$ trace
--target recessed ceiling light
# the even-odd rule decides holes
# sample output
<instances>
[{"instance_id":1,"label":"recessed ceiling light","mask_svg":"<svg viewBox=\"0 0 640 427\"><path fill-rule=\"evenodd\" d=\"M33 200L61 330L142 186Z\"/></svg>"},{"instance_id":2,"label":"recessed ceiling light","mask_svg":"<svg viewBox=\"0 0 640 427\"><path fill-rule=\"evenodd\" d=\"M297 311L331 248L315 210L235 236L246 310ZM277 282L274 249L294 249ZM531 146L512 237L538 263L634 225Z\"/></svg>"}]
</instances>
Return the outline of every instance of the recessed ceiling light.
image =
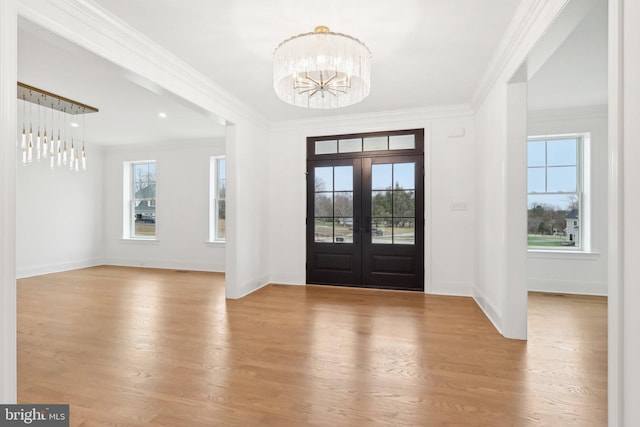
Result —
<instances>
[{"instance_id":1,"label":"recessed ceiling light","mask_svg":"<svg viewBox=\"0 0 640 427\"><path fill-rule=\"evenodd\" d=\"M167 118L167 114L163 112L159 112L161 113L158 113L158 117L163 118Z\"/></svg>"},{"instance_id":2,"label":"recessed ceiling light","mask_svg":"<svg viewBox=\"0 0 640 427\"><path fill-rule=\"evenodd\" d=\"M69 125L71 125L71 127L76 127L76 128L80 126L78 125L80 124L73 122Z\"/></svg>"}]
</instances>

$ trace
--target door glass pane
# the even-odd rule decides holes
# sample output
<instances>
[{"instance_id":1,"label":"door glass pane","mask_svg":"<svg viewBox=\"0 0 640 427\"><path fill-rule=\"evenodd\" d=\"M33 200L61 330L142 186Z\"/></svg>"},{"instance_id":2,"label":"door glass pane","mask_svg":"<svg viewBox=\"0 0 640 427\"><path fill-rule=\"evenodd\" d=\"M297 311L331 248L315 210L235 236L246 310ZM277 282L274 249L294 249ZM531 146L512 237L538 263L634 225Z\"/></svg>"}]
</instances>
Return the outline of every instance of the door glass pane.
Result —
<instances>
[{"instance_id":1,"label":"door glass pane","mask_svg":"<svg viewBox=\"0 0 640 427\"><path fill-rule=\"evenodd\" d=\"M337 218L352 217L353 215L353 192L334 192L334 203L333 216Z\"/></svg>"},{"instance_id":2,"label":"door glass pane","mask_svg":"<svg viewBox=\"0 0 640 427\"><path fill-rule=\"evenodd\" d=\"M329 192L322 192L320 193L315 193L314 211L314 215L316 218L321 217L333 217L333 193Z\"/></svg>"},{"instance_id":3,"label":"door glass pane","mask_svg":"<svg viewBox=\"0 0 640 427\"><path fill-rule=\"evenodd\" d=\"M393 215L395 219L400 217L405 218L415 218L415 195L414 191L407 191L397 190L393 192Z\"/></svg>"},{"instance_id":4,"label":"door glass pane","mask_svg":"<svg viewBox=\"0 0 640 427\"><path fill-rule=\"evenodd\" d=\"M335 185L334 191L353 191L353 166L340 166L340 167L334 167Z\"/></svg>"},{"instance_id":5,"label":"door glass pane","mask_svg":"<svg viewBox=\"0 0 640 427\"><path fill-rule=\"evenodd\" d=\"M392 199L393 201L392 191L372 191L372 217L392 217Z\"/></svg>"},{"instance_id":6,"label":"door glass pane","mask_svg":"<svg viewBox=\"0 0 640 427\"><path fill-rule=\"evenodd\" d=\"M392 164L373 164L371 173L372 179L372 190L384 190L393 188Z\"/></svg>"},{"instance_id":7,"label":"door glass pane","mask_svg":"<svg viewBox=\"0 0 640 427\"><path fill-rule=\"evenodd\" d=\"M393 244L406 244L411 245L415 244L415 218L394 218L393 239Z\"/></svg>"},{"instance_id":8,"label":"door glass pane","mask_svg":"<svg viewBox=\"0 0 640 427\"><path fill-rule=\"evenodd\" d=\"M372 190L371 194L372 202L371 208L372 220L372 243L379 244L415 244L415 217L416 213L415 196L416 183L415 178L415 163L379 164L372 165Z\"/></svg>"},{"instance_id":9,"label":"door glass pane","mask_svg":"<svg viewBox=\"0 0 640 427\"><path fill-rule=\"evenodd\" d=\"M333 191L333 167L315 167L315 191Z\"/></svg>"},{"instance_id":10,"label":"door glass pane","mask_svg":"<svg viewBox=\"0 0 640 427\"><path fill-rule=\"evenodd\" d=\"M392 150L415 149L415 135L411 134L412 135L399 135L389 136L389 149Z\"/></svg>"},{"instance_id":11,"label":"door glass pane","mask_svg":"<svg viewBox=\"0 0 640 427\"><path fill-rule=\"evenodd\" d=\"M385 218L378 218L374 217L372 220L372 224L371 235L372 243L377 244L393 244L393 237L392 218L389 217Z\"/></svg>"},{"instance_id":12,"label":"door glass pane","mask_svg":"<svg viewBox=\"0 0 640 427\"><path fill-rule=\"evenodd\" d=\"M339 140L339 153L362 152L362 141L361 137L356 139Z\"/></svg>"},{"instance_id":13,"label":"door glass pane","mask_svg":"<svg viewBox=\"0 0 640 427\"><path fill-rule=\"evenodd\" d=\"M353 218L348 217L335 218L334 227L335 243L353 243Z\"/></svg>"},{"instance_id":14,"label":"door glass pane","mask_svg":"<svg viewBox=\"0 0 640 427\"><path fill-rule=\"evenodd\" d=\"M314 199L314 238L315 242L334 243L353 243L353 205L354 199L353 186L353 166L338 166L334 167L314 167L315 182Z\"/></svg>"},{"instance_id":15,"label":"door glass pane","mask_svg":"<svg viewBox=\"0 0 640 427\"><path fill-rule=\"evenodd\" d=\"M363 142L364 144L363 151L380 151L388 149L388 136L378 137L364 138Z\"/></svg>"},{"instance_id":16,"label":"door glass pane","mask_svg":"<svg viewBox=\"0 0 640 427\"><path fill-rule=\"evenodd\" d=\"M330 140L326 141L315 141L315 154L332 154L337 153L337 140Z\"/></svg>"},{"instance_id":17,"label":"door glass pane","mask_svg":"<svg viewBox=\"0 0 640 427\"><path fill-rule=\"evenodd\" d=\"M394 189L415 189L415 163L399 163L393 165L393 173Z\"/></svg>"},{"instance_id":18,"label":"door glass pane","mask_svg":"<svg viewBox=\"0 0 640 427\"><path fill-rule=\"evenodd\" d=\"M321 218L315 217L315 236L314 238L315 242L326 242L331 243L333 240L333 218Z\"/></svg>"}]
</instances>

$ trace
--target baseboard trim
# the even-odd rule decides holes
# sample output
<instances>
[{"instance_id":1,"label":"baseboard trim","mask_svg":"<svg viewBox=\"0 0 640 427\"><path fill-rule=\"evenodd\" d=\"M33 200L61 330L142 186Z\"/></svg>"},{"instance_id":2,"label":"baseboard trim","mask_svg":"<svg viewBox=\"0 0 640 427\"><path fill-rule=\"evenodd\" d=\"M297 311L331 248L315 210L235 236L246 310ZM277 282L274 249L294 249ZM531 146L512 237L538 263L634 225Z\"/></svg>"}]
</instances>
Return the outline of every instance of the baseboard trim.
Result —
<instances>
[{"instance_id":1,"label":"baseboard trim","mask_svg":"<svg viewBox=\"0 0 640 427\"><path fill-rule=\"evenodd\" d=\"M473 284L468 282L454 282L442 281L438 282L434 281L426 292L426 293L435 295L452 296L456 296L471 297L473 294Z\"/></svg>"},{"instance_id":2,"label":"baseboard trim","mask_svg":"<svg viewBox=\"0 0 640 427\"><path fill-rule=\"evenodd\" d=\"M210 272L225 272L225 265L195 262L184 260L175 260L145 259L144 261L138 260L133 260L129 258L105 258L103 264L108 265L130 267L140 267L166 269L184 270Z\"/></svg>"},{"instance_id":3,"label":"baseboard trim","mask_svg":"<svg viewBox=\"0 0 640 427\"><path fill-rule=\"evenodd\" d=\"M498 332L503 336L506 336L503 332L501 327L502 321L502 317L500 311L496 309L490 301L478 288L474 287L473 290L473 298L476 303L479 307L482 310Z\"/></svg>"},{"instance_id":4,"label":"baseboard trim","mask_svg":"<svg viewBox=\"0 0 640 427\"><path fill-rule=\"evenodd\" d=\"M73 270L98 266L104 264L104 260L96 258L97 259L92 259L77 261L62 263L50 264L30 267L16 270L16 278L18 279L43 275L56 273Z\"/></svg>"},{"instance_id":5,"label":"baseboard trim","mask_svg":"<svg viewBox=\"0 0 640 427\"><path fill-rule=\"evenodd\" d=\"M603 296L607 296L608 294L607 284L603 282L598 282L559 280L529 278L528 281L528 291L554 293L586 295Z\"/></svg>"}]
</instances>

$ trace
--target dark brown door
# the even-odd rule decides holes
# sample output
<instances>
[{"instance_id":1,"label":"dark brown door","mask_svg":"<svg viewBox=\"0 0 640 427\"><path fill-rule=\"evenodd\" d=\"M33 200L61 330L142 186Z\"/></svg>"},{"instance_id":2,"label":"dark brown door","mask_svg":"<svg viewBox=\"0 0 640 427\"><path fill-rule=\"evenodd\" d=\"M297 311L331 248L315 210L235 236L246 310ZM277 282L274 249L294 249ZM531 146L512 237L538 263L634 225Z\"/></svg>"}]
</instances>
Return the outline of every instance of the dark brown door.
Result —
<instances>
[{"instance_id":1,"label":"dark brown door","mask_svg":"<svg viewBox=\"0 0 640 427\"><path fill-rule=\"evenodd\" d=\"M307 282L321 284L356 285L361 283L362 273L362 255L361 242L362 238L361 207L361 159L341 159L339 160L322 160L309 163L308 181L307 234Z\"/></svg>"},{"instance_id":2,"label":"dark brown door","mask_svg":"<svg viewBox=\"0 0 640 427\"><path fill-rule=\"evenodd\" d=\"M329 156L324 159L319 156L308 161L307 216L307 283L373 287L391 289L424 290L424 175L423 156L419 154L387 153L361 153Z\"/></svg>"},{"instance_id":3,"label":"dark brown door","mask_svg":"<svg viewBox=\"0 0 640 427\"><path fill-rule=\"evenodd\" d=\"M383 288L423 290L424 250L424 235L423 156L397 156L368 158L363 159L362 209L364 221L362 256L363 261L362 280L363 285Z\"/></svg>"}]
</instances>

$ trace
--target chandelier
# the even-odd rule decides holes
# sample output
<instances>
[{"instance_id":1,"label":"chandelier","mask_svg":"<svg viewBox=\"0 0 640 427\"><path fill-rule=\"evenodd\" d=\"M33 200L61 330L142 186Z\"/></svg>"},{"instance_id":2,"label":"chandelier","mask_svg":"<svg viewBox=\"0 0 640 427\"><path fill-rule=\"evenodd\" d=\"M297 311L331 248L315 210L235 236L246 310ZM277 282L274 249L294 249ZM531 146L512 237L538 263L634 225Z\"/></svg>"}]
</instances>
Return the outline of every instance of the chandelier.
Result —
<instances>
[{"instance_id":1,"label":"chandelier","mask_svg":"<svg viewBox=\"0 0 640 427\"><path fill-rule=\"evenodd\" d=\"M84 135L85 130L84 121L84 114L98 112L98 109L28 85L18 82L17 94L22 103L22 130L19 139L21 162L26 165L31 163L44 161L49 163L51 169L67 167L71 170L87 169ZM67 128L67 116L71 116L83 114L82 137L82 146L76 148L74 130L79 124L70 120ZM33 110L33 105L37 105L35 113ZM70 137L70 145L66 144ZM57 110L57 117L53 116ZM29 107L27 114L27 103Z\"/></svg>"},{"instance_id":2,"label":"chandelier","mask_svg":"<svg viewBox=\"0 0 640 427\"><path fill-rule=\"evenodd\" d=\"M347 35L331 32L326 26L317 26L314 32L297 35L282 42L274 51L274 89L280 99L290 104L306 108L321 109L330 109L343 107L357 103L367 97L370 91L371 53L365 44L357 39Z\"/></svg>"}]
</instances>

